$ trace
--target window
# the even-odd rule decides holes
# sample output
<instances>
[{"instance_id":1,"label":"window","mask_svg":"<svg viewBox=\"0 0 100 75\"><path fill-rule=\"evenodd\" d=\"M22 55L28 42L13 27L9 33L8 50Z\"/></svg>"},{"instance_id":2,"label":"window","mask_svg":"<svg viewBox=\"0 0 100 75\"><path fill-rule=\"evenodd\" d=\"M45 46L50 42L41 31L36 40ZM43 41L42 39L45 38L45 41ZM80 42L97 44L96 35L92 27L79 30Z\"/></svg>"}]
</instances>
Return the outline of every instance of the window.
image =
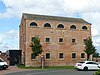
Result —
<instances>
[{"instance_id":1,"label":"window","mask_svg":"<svg viewBox=\"0 0 100 75\"><path fill-rule=\"evenodd\" d=\"M69 28L72 29L76 29L76 27L77 26L73 25Z\"/></svg>"},{"instance_id":2,"label":"window","mask_svg":"<svg viewBox=\"0 0 100 75\"><path fill-rule=\"evenodd\" d=\"M91 64L98 65L96 62L88 62L85 64Z\"/></svg>"},{"instance_id":3,"label":"window","mask_svg":"<svg viewBox=\"0 0 100 75\"><path fill-rule=\"evenodd\" d=\"M82 27L83 30L87 30L87 27L85 26Z\"/></svg>"},{"instance_id":4,"label":"window","mask_svg":"<svg viewBox=\"0 0 100 75\"><path fill-rule=\"evenodd\" d=\"M46 59L50 59L50 53L46 53Z\"/></svg>"},{"instance_id":5,"label":"window","mask_svg":"<svg viewBox=\"0 0 100 75\"><path fill-rule=\"evenodd\" d=\"M81 53L81 58L85 58L85 53Z\"/></svg>"},{"instance_id":6,"label":"window","mask_svg":"<svg viewBox=\"0 0 100 75\"><path fill-rule=\"evenodd\" d=\"M52 26L48 23L47 23L43 26L46 27L50 27Z\"/></svg>"},{"instance_id":7,"label":"window","mask_svg":"<svg viewBox=\"0 0 100 75\"><path fill-rule=\"evenodd\" d=\"M63 38L59 38L59 42L63 42Z\"/></svg>"},{"instance_id":8,"label":"window","mask_svg":"<svg viewBox=\"0 0 100 75\"><path fill-rule=\"evenodd\" d=\"M34 54L35 53L31 53L31 59L36 59L36 53Z\"/></svg>"},{"instance_id":9,"label":"window","mask_svg":"<svg viewBox=\"0 0 100 75\"><path fill-rule=\"evenodd\" d=\"M34 41L34 37L32 37L31 39L32 43Z\"/></svg>"},{"instance_id":10,"label":"window","mask_svg":"<svg viewBox=\"0 0 100 75\"><path fill-rule=\"evenodd\" d=\"M86 39L82 40L84 41L84 43L88 40Z\"/></svg>"},{"instance_id":11,"label":"window","mask_svg":"<svg viewBox=\"0 0 100 75\"><path fill-rule=\"evenodd\" d=\"M93 62L88 62L85 64L93 64Z\"/></svg>"},{"instance_id":12,"label":"window","mask_svg":"<svg viewBox=\"0 0 100 75\"><path fill-rule=\"evenodd\" d=\"M50 38L46 38L46 42L50 42Z\"/></svg>"},{"instance_id":13,"label":"window","mask_svg":"<svg viewBox=\"0 0 100 75\"><path fill-rule=\"evenodd\" d=\"M59 28L63 28L65 27L61 24L60 24L56 27Z\"/></svg>"},{"instance_id":14,"label":"window","mask_svg":"<svg viewBox=\"0 0 100 75\"><path fill-rule=\"evenodd\" d=\"M72 39L72 43L75 43L75 39Z\"/></svg>"},{"instance_id":15,"label":"window","mask_svg":"<svg viewBox=\"0 0 100 75\"><path fill-rule=\"evenodd\" d=\"M72 53L72 58L76 58L76 53Z\"/></svg>"},{"instance_id":16,"label":"window","mask_svg":"<svg viewBox=\"0 0 100 75\"><path fill-rule=\"evenodd\" d=\"M59 53L59 58L62 59L63 57L63 53Z\"/></svg>"},{"instance_id":17,"label":"window","mask_svg":"<svg viewBox=\"0 0 100 75\"><path fill-rule=\"evenodd\" d=\"M35 26L36 28L37 24L34 22L33 22L29 24L31 25L29 26Z\"/></svg>"}]
</instances>

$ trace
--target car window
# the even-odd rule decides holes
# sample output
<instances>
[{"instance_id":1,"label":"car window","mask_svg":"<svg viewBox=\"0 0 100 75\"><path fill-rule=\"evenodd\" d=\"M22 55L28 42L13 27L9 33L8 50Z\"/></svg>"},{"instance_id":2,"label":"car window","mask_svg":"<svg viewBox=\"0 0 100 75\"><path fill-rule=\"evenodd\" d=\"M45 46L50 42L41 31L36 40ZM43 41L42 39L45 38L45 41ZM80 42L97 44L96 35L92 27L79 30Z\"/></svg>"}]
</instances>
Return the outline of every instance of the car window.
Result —
<instances>
[{"instance_id":1,"label":"car window","mask_svg":"<svg viewBox=\"0 0 100 75\"><path fill-rule=\"evenodd\" d=\"M96 62L93 62L93 64L98 65Z\"/></svg>"},{"instance_id":2,"label":"car window","mask_svg":"<svg viewBox=\"0 0 100 75\"><path fill-rule=\"evenodd\" d=\"M97 63L93 62L88 62L85 64L92 64L99 65Z\"/></svg>"},{"instance_id":3,"label":"car window","mask_svg":"<svg viewBox=\"0 0 100 75\"><path fill-rule=\"evenodd\" d=\"M88 62L85 64L94 64L92 62Z\"/></svg>"},{"instance_id":4,"label":"car window","mask_svg":"<svg viewBox=\"0 0 100 75\"><path fill-rule=\"evenodd\" d=\"M3 62L2 58L1 60L0 58L0 62Z\"/></svg>"}]
</instances>

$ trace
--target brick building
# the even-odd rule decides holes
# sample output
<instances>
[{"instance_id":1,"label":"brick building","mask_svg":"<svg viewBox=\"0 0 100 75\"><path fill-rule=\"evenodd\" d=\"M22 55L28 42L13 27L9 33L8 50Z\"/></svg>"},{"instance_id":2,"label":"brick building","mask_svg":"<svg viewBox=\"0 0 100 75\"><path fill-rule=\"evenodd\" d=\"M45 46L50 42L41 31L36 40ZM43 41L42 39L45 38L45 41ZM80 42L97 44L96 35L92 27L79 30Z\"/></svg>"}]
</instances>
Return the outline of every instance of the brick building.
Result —
<instances>
[{"instance_id":1,"label":"brick building","mask_svg":"<svg viewBox=\"0 0 100 75\"><path fill-rule=\"evenodd\" d=\"M20 48L22 51L22 57L23 63L27 66L39 66L41 62L40 60L40 56L39 55L36 59L32 58L31 53L32 55L32 51L29 45L30 45L32 37L37 36L40 38L41 45L43 46L43 51L42 55L44 55L44 65L49 66L56 66L73 65L75 62L82 61L86 60L86 55L84 51L85 47L84 42L88 37L91 37L91 24L80 18L70 18L66 17L50 16L42 15L28 14L24 13L22 16L21 22L20 25Z\"/></svg>"}]
</instances>

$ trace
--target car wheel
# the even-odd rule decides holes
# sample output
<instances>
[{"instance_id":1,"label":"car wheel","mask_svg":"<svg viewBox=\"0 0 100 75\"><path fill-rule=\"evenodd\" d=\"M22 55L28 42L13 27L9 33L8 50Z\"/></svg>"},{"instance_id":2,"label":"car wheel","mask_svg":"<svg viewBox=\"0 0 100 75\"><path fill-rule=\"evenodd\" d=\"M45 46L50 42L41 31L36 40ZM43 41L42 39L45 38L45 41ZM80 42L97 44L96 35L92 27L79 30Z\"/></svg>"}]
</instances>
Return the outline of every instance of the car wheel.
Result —
<instances>
[{"instance_id":1,"label":"car wheel","mask_svg":"<svg viewBox=\"0 0 100 75\"><path fill-rule=\"evenodd\" d=\"M3 70L6 70L5 66L4 68L3 66Z\"/></svg>"},{"instance_id":2,"label":"car wheel","mask_svg":"<svg viewBox=\"0 0 100 75\"><path fill-rule=\"evenodd\" d=\"M84 67L84 69L82 70L87 71L88 69L88 67Z\"/></svg>"}]
</instances>

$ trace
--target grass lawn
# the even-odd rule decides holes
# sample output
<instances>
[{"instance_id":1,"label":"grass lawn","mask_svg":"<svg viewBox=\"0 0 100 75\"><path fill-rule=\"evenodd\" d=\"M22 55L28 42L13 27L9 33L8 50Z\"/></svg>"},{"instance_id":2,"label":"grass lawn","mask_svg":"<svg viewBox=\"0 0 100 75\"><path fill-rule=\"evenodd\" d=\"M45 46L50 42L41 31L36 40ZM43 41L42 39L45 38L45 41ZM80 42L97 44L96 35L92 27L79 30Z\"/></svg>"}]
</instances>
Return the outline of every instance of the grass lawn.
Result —
<instances>
[{"instance_id":1,"label":"grass lawn","mask_svg":"<svg viewBox=\"0 0 100 75\"><path fill-rule=\"evenodd\" d=\"M95 71L95 74L92 75L100 75L100 71L99 69L96 73Z\"/></svg>"},{"instance_id":2,"label":"grass lawn","mask_svg":"<svg viewBox=\"0 0 100 75\"><path fill-rule=\"evenodd\" d=\"M45 69L74 69L74 67L72 66L48 66L50 67L45 67Z\"/></svg>"},{"instance_id":3,"label":"grass lawn","mask_svg":"<svg viewBox=\"0 0 100 75\"><path fill-rule=\"evenodd\" d=\"M47 66L49 67L44 67L44 69L74 69L74 66ZM41 69L41 67L26 67L22 65L23 66L17 66L18 68L27 69Z\"/></svg>"}]
</instances>

